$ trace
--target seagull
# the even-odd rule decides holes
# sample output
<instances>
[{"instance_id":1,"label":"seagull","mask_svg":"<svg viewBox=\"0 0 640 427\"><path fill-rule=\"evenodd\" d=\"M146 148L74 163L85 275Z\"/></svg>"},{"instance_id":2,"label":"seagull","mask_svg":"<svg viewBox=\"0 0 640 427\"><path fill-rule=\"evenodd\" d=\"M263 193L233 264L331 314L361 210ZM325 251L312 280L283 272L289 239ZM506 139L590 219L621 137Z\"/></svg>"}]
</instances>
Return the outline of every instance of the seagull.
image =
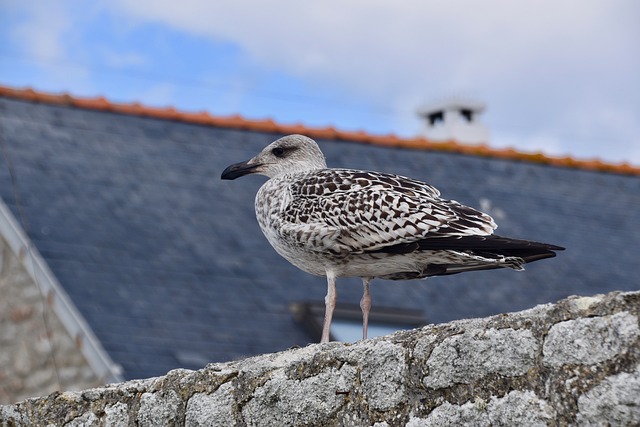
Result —
<instances>
[{"instance_id":1,"label":"seagull","mask_svg":"<svg viewBox=\"0 0 640 427\"><path fill-rule=\"evenodd\" d=\"M222 172L221 179L231 180L250 174L264 175L269 178L258 191L255 200L255 212L261 230L275 251L299 269L316 276L325 276L327 280L326 306L321 343L329 341L331 321L337 298L336 281L337 277L361 277L364 290L360 305L363 316L363 339L367 338L369 312L371 307L370 286L371 279L407 280L479 270L506 268L521 271L525 263L552 257L563 247L544 243L503 237L492 234L498 226L489 215L455 201L441 198L438 190L427 183L397 175L372 171L328 168L323 154L315 141L303 135L293 134L276 140L251 159L228 167Z\"/></svg>"}]
</instances>

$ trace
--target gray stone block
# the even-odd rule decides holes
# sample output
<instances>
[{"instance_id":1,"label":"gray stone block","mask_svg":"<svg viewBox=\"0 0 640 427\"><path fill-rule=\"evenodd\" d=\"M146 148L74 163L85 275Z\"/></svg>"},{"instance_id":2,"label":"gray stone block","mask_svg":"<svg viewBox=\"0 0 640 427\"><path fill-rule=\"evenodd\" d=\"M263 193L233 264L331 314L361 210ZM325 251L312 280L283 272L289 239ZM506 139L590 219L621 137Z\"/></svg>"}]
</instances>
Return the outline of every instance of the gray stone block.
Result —
<instances>
[{"instance_id":1,"label":"gray stone block","mask_svg":"<svg viewBox=\"0 0 640 427\"><path fill-rule=\"evenodd\" d=\"M175 370L161 377L129 382L78 392L65 392L0 407L0 425L22 426L35 425L125 425L133 421L138 425L203 425L292 426L304 425L343 426L456 426L635 425L640 417L637 404L640 393L640 339L633 326L640 312L640 292L565 299L554 305L546 304L523 312L426 327L351 344L334 343L322 344L225 363L212 364L201 370ZM578 364L570 363L564 346L544 343L552 331L563 332L568 341L585 332L585 325L592 327L594 335L604 337L611 346L594 346L590 357L580 356ZM545 357L560 364L555 367L544 362ZM560 352L556 359L552 353L556 349Z\"/></svg>"},{"instance_id":2,"label":"gray stone block","mask_svg":"<svg viewBox=\"0 0 640 427\"><path fill-rule=\"evenodd\" d=\"M640 336L640 329L638 325L638 317L628 313L624 312L602 317L570 320L553 325L549 331L543 346L544 365L557 367L567 364L595 364L611 358L619 354Z\"/></svg>"}]
</instances>

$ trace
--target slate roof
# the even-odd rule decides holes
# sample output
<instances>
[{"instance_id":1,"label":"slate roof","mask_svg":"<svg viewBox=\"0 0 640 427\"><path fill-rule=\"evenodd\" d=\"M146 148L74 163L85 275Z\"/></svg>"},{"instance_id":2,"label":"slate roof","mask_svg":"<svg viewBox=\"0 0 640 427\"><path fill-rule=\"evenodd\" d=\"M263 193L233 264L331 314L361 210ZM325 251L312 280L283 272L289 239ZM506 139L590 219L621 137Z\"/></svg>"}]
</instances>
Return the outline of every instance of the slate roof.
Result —
<instances>
[{"instance_id":1,"label":"slate roof","mask_svg":"<svg viewBox=\"0 0 640 427\"><path fill-rule=\"evenodd\" d=\"M499 224L499 234L554 243L568 248L556 258L528 265L526 272L488 271L408 282L373 281L372 305L420 310L433 323L523 309L574 294L590 295L615 290L639 290L640 204L640 171L632 166L521 156L483 149L469 155L473 147L415 149L417 142L388 137L393 143L365 135L325 131L296 127L263 128L241 120L234 125L149 114L150 109L119 111L106 101L105 108L93 108L72 97L31 98L0 91L0 135L15 175L27 233L114 361L123 366L125 378L141 378L163 374L175 367L198 368L208 362L223 361L303 345L313 340L291 314L289 303L324 300L325 280L299 271L276 254L259 231L253 211L254 195L265 178L256 176L230 182L220 180L220 172L228 165L251 157L271 141L294 129L316 137L331 166L378 170L419 178L439 188L444 196L489 211ZM357 304L362 293L359 279L341 279L338 284L338 301ZM0 196L20 218L7 163L0 167Z\"/></svg>"}]
</instances>

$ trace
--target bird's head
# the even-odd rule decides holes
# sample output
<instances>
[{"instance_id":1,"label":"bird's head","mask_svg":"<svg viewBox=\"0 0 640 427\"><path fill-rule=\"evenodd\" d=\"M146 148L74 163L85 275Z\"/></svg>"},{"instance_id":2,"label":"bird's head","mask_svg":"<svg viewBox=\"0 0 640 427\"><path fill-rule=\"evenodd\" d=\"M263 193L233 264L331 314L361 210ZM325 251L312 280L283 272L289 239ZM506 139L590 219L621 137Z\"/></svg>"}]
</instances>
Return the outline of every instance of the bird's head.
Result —
<instances>
[{"instance_id":1,"label":"bird's head","mask_svg":"<svg viewBox=\"0 0 640 427\"><path fill-rule=\"evenodd\" d=\"M231 180L249 174L258 174L265 175L271 178L285 173L300 172L326 168L326 163L323 155L315 141L303 135L294 134L286 136L275 141L263 149L258 155L247 161L231 165L222 172L221 178Z\"/></svg>"}]
</instances>

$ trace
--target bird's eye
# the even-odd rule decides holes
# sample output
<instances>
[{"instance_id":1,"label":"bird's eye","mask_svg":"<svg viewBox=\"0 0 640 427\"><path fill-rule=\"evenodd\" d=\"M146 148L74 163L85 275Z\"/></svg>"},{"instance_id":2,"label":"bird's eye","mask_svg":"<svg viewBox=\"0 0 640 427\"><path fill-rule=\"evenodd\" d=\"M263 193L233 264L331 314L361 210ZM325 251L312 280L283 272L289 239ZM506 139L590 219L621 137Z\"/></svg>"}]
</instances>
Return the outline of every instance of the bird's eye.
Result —
<instances>
[{"instance_id":1,"label":"bird's eye","mask_svg":"<svg viewBox=\"0 0 640 427\"><path fill-rule=\"evenodd\" d=\"M280 158L285 156L285 149L281 147L276 147L271 150L273 155Z\"/></svg>"}]
</instances>

